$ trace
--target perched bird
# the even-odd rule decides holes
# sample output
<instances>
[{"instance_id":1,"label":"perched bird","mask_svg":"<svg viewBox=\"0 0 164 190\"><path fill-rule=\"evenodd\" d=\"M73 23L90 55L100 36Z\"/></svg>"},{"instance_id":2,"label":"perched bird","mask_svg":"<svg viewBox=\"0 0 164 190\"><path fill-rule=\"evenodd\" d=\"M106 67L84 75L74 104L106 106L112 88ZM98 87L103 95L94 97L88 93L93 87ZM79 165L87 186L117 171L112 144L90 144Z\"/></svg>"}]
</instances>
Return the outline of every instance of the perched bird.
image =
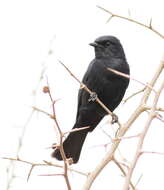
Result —
<instances>
[{"instance_id":1,"label":"perched bird","mask_svg":"<svg viewBox=\"0 0 164 190\"><path fill-rule=\"evenodd\" d=\"M111 68L126 74L130 73L128 64L126 60L125 54L122 46L120 42L116 37L112 36L101 36L92 43L89 44L94 47L95 51L95 58L91 62L84 76L82 81L91 91L95 93L98 98L102 101L111 112L118 106L122 99L124 95L129 83L129 79L111 72L106 68ZM78 103L76 121L72 129L79 128L89 126L89 128L82 130L70 133L63 143L64 152L67 158L72 158L74 163L77 163L79 159L81 150L86 137L88 132L93 131L96 126L97 126L104 116L108 114L96 101L93 101L93 97L89 93L83 89L80 89L78 95ZM57 160L62 160L62 157L60 153L59 149L55 149L51 156L59 159Z\"/></svg>"}]
</instances>

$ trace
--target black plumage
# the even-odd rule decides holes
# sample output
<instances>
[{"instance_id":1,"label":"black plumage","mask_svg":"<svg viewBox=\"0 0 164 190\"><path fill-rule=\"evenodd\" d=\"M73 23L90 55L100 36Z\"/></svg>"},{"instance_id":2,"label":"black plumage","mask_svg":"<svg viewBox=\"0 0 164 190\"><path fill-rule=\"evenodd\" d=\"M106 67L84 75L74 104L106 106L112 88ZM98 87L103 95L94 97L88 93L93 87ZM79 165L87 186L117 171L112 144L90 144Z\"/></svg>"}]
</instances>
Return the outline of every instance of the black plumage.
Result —
<instances>
[{"instance_id":1,"label":"black plumage","mask_svg":"<svg viewBox=\"0 0 164 190\"><path fill-rule=\"evenodd\" d=\"M129 75L129 66L126 60L123 48L120 42L116 37L112 36L103 36L96 39L95 41L96 42L89 44L95 48L95 58L91 62L83 78L82 82L93 92L95 92L98 97L108 108L112 113L117 106L118 106L122 99L124 95L129 83L129 79L115 74L106 69L111 68ZM75 164L79 159L80 153L85 139L88 132L92 131L99 123L102 119L107 113L96 101L92 101L92 98L89 93L84 90L85 89L80 89L78 95L78 104L76 120L75 124L72 129L88 126L90 127L87 129L70 133L63 143L64 151L67 158L72 158ZM63 160L62 159L59 149L55 149L51 155L59 160Z\"/></svg>"}]
</instances>

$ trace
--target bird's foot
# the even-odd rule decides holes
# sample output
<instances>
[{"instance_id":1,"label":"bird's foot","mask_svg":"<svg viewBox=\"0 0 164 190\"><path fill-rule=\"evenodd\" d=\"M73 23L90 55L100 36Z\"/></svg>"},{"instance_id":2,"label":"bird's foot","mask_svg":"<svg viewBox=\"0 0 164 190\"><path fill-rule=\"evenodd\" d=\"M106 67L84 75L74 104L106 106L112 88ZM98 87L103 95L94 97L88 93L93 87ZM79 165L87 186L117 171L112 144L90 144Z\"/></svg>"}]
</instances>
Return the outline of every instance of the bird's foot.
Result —
<instances>
[{"instance_id":1,"label":"bird's foot","mask_svg":"<svg viewBox=\"0 0 164 190\"><path fill-rule=\"evenodd\" d=\"M113 113L112 115L112 119L111 124L117 123L118 121L118 116L117 115Z\"/></svg>"},{"instance_id":2,"label":"bird's foot","mask_svg":"<svg viewBox=\"0 0 164 190\"><path fill-rule=\"evenodd\" d=\"M98 97L96 93L94 92L93 91L90 95L89 100L88 98L89 103L91 101L95 101L97 98Z\"/></svg>"}]
</instances>

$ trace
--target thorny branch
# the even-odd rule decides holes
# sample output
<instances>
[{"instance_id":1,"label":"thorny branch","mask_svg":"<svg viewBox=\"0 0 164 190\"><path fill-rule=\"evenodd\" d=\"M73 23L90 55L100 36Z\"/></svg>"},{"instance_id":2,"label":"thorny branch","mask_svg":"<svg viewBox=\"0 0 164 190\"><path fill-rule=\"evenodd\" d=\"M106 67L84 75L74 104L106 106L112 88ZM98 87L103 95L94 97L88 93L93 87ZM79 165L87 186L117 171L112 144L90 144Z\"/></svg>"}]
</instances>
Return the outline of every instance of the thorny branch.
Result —
<instances>
[{"instance_id":1,"label":"thorny branch","mask_svg":"<svg viewBox=\"0 0 164 190\"><path fill-rule=\"evenodd\" d=\"M143 92L144 92L144 91L146 87L144 87L144 88L134 93L125 99L123 99L123 103L125 103L130 99L135 96Z\"/></svg>"},{"instance_id":2,"label":"thorny branch","mask_svg":"<svg viewBox=\"0 0 164 190\"><path fill-rule=\"evenodd\" d=\"M32 110L29 116L22 129L22 131L21 135L19 139L19 143L17 149L16 156L19 157L19 154L22 147L22 145L24 138L26 130L28 125L31 120L32 117L34 113L34 110ZM15 171L15 163L14 165L13 160L10 160L10 163L7 169L7 181L8 179L7 183L6 190L9 190L14 178L15 178L15 173L14 175ZM11 171L11 176L9 175L9 171Z\"/></svg>"},{"instance_id":3,"label":"thorny branch","mask_svg":"<svg viewBox=\"0 0 164 190\"><path fill-rule=\"evenodd\" d=\"M52 119L54 119L55 116L41 109L34 106L31 107L36 111L40 112L46 115ZM64 132L60 133L63 135L61 136L64 136L69 133L82 130L89 128L89 126L85 126L87 127L77 128L75 128L71 130Z\"/></svg>"},{"instance_id":4,"label":"thorny branch","mask_svg":"<svg viewBox=\"0 0 164 190\"><path fill-rule=\"evenodd\" d=\"M144 90L147 86L148 87L153 91L156 93L155 89L150 85L148 84L146 84L138 80L133 78L129 75L118 71L110 68L108 68L108 70L116 74L117 75L119 75L132 80L137 82L138 83L142 84L143 86L144 84ZM142 90L143 92L143 89Z\"/></svg>"},{"instance_id":5,"label":"thorny branch","mask_svg":"<svg viewBox=\"0 0 164 190\"><path fill-rule=\"evenodd\" d=\"M123 174L125 176L126 176L126 172L120 163L114 158L113 157L113 161L117 166ZM135 186L131 183L133 182L130 182L130 185L133 190L135 190Z\"/></svg>"},{"instance_id":6,"label":"thorny branch","mask_svg":"<svg viewBox=\"0 0 164 190\"><path fill-rule=\"evenodd\" d=\"M63 143L63 134L61 130L56 117L55 104L56 101L54 101L51 93L48 81L47 79L47 86L44 87L43 90L44 93L48 93L50 100L51 100L52 108L53 113L51 119L52 117L55 123L56 128L57 126L57 131L59 134L59 146L56 148L59 148L62 158L64 162L64 173L63 175L65 179L68 190L71 190L71 187L68 176L68 164L69 164L64 152Z\"/></svg>"},{"instance_id":7,"label":"thorny branch","mask_svg":"<svg viewBox=\"0 0 164 190\"><path fill-rule=\"evenodd\" d=\"M160 32L155 29L154 28L152 25L152 19L151 17L149 25L144 24L129 17L122 16L114 13L98 5L97 6L98 8L108 13L109 15L110 13L110 16L107 22L111 21L111 19L115 17L117 18L126 20L139 25L145 27L145 28L150 30L159 36L159 37L164 38L164 35L160 33Z\"/></svg>"},{"instance_id":8,"label":"thorny branch","mask_svg":"<svg viewBox=\"0 0 164 190\"><path fill-rule=\"evenodd\" d=\"M47 65L46 64L46 60L50 55L52 51L51 48L51 46L55 38L55 35L50 42L48 54L46 55L45 59L42 64L42 69L39 77L38 82L34 90L33 91L33 100L35 103L36 94L38 87L43 78L44 74L46 70ZM22 134L20 135L19 142L17 149L16 157L19 157L19 154L22 147L22 145L26 131L28 125L31 120L31 119L33 116L35 110L32 110L30 113L28 118L24 125L23 124L22 130ZM14 165L13 160L11 160L9 165L7 169L7 183L6 190L9 190L10 189L10 185L11 185L15 176L14 171L15 173L15 169ZM11 176L9 175L9 171L11 171Z\"/></svg>"},{"instance_id":9,"label":"thorny branch","mask_svg":"<svg viewBox=\"0 0 164 190\"><path fill-rule=\"evenodd\" d=\"M164 59L163 59L160 64L158 68L148 86L146 86L146 88L142 97L141 101L139 105L133 113L125 124L123 124L117 134L117 136L118 140L113 142L113 143L109 151L103 159L97 166L89 175L86 182L83 187L83 190L89 190L92 184L96 178L102 170L109 162L113 160L114 154L121 141L121 139L119 139L125 135L125 134L141 113L145 111L146 109L146 104L149 96L152 90L149 86L154 87L155 84L163 70L164 66ZM158 100L159 96L161 93L163 87L161 87L157 92L155 95L155 101L151 111L150 117L146 125L146 127L150 125L152 116L154 119L154 112L156 108L156 103ZM132 173L132 168L131 171L131 173L129 168L129 172L126 178L125 186L124 190L127 190L129 187L131 177ZM143 132L142 139L143 141L144 140L145 132L144 134ZM134 160L133 166L135 166L136 162L136 160ZM142 141L141 141L139 145L140 145L144 142ZM146 132L148 131L145 128ZM140 139L141 139L141 138L139 135Z\"/></svg>"},{"instance_id":10,"label":"thorny branch","mask_svg":"<svg viewBox=\"0 0 164 190\"><path fill-rule=\"evenodd\" d=\"M150 127L150 125L152 121L155 117L156 113L155 114L156 110L156 107L161 93L164 88L164 80L160 87L155 96L153 104L147 120L144 128L141 134L140 135L138 142L137 149L134 157L128 172L126 177L125 179L125 183L123 189L123 190L127 190L129 189L129 185L132 174L134 169L141 154L141 152L144 140L147 133ZM163 63L164 65L164 62Z\"/></svg>"},{"instance_id":11,"label":"thorny branch","mask_svg":"<svg viewBox=\"0 0 164 190\"><path fill-rule=\"evenodd\" d=\"M46 161L44 159L43 163L37 163L24 160L23 160L19 158L12 158L4 157L3 159L11 160L12 161L16 161L31 165L31 169L30 169L27 180L29 180L29 178L31 174L32 171L31 170L32 169L35 167L44 166L48 166L46 167L50 166L60 168L64 168L62 167L64 166L60 165ZM76 170L72 168L68 168L69 171L77 173L84 176L87 176L88 174L78 170Z\"/></svg>"}]
</instances>

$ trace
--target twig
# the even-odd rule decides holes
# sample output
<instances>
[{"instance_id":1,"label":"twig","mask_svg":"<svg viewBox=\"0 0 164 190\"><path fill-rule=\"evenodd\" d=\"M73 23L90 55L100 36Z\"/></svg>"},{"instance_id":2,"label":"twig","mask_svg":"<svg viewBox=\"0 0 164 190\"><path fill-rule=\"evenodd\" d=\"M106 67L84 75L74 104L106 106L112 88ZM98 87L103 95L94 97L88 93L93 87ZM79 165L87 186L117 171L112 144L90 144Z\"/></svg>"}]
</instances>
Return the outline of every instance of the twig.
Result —
<instances>
[{"instance_id":1,"label":"twig","mask_svg":"<svg viewBox=\"0 0 164 190\"><path fill-rule=\"evenodd\" d=\"M136 138L140 136L140 132L139 134L125 137L120 137L113 139L113 141L122 140L134 138Z\"/></svg>"},{"instance_id":2,"label":"twig","mask_svg":"<svg viewBox=\"0 0 164 190\"><path fill-rule=\"evenodd\" d=\"M163 115L161 115L157 112L159 111L157 107L156 109L155 116L155 118L161 121L162 122L164 122L164 120L162 116ZM145 106L146 111L149 115L149 111L146 110L151 110L151 107L147 107Z\"/></svg>"},{"instance_id":3,"label":"twig","mask_svg":"<svg viewBox=\"0 0 164 190\"><path fill-rule=\"evenodd\" d=\"M143 92L145 92L143 91L147 88L145 86L144 88L134 93L125 99L123 99L123 103L125 103L130 99L135 96Z\"/></svg>"},{"instance_id":4,"label":"twig","mask_svg":"<svg viewBox=\"0 0 164 190\"><path fill-rule=\"evenodd\" d=\"M29 179L33 170L35 166L36 165L31 165L31 167L29 171L28 177L27 178L27 183Z\"/></svg>"},{"instance_id":5,"label":"twig","mask_svg":"<svg viewBox=\"0 0 164 190\"><path fill-rule=\"evenodd\" d=\"M163 56L159 66L156 71L150 83L149 84L150 86L154 86L156 82L163 70L164 66L164 58ZM146 103L151 92L151 89L150 88L146 88L146 91L145 89L144 94L142 98L141 103L142 105L146 105Z\"/></svg>"},{"instance_id":6,"label":"twig","mask_svg":"<svg viewBox=\"0 0 164 190\"><path fill-rule=\"evenodd\" d=\"M87 127L75 128L69 131L63 133L63 136L66 134L74 132L79 131L90 128L90 126L85 126Z\"/></svg>"},{"instance_id":7,"label":"twig","mask_svg":"<svg viewBox=\"0 0 164 190\"><path fill-rule=\"evenodd\" d=\"M126 175L126 173L124 169L118 161L114 158L113 157L113 161L121 171L122 172L125 177ZM133 190L135 190L135 187L131 181L130 184L130 185Z\"/></svg>"},{"instance_id":8,"label":"twig","mask_svg":"<svg viewBox=\"0 0 164 190\"><path fill-rule=\"evenodd\" d=\"M164 152L160 152L150 151L142 151L141 150L140 155L145 154L151 154L164 155Z\"/></svg>"},{"instance_id":9,"label":"twig","mask_svg":"<svg viewBox=\"0 0 164 190\"><path fill-rule=\"evenodd\" d=\"M143 174L141 174L138 179L135 185L136 188L137 186L141 180L143 176Z\"/></svg>"},{"instance_id":10,"label":"twig","mask_svg":"<svg viewBox=\"0 0 164 190\"><path fill-rule=\"evenodd\" d=\"M48 116L52 119L54 119L54 115L50 114L47 112L34 106L31 107L36 111L43 113Z\"/></svg>"},{"instance_id":11,"label":"twig","mask_svg":"<svg viewBox=\"0 0 164 190\"><path fill-rule=\"evenodd\" d=\"M16 156L19 157L19 154L22 147L22 143L24 139L25 133L28 125L31 120L32 116L33 118L34 110L32 110L24 125L22 129L22 131L21 135L19 139L19 143L17 149ZM7 176L8 178L6 190L9 190L10 189L10 185L11 185L14 178L15 178L14 171L15 171L14 162L13 164L11 159L11 162L8 168L7 169L8 172L9 171L12 166L13 166L11 173L11 176ZM7 172L7 174L9 173Z\"/></svg>"},{"instance_id":12,"label":"twig","mask_svg":"<svg viewBox=\"0 0 164 190\"><path fill-rule=\"evenodd\" d=\"M79 128L75 128L71 130L65 132L61 132L62 137L69 133L77 131L79 131L90 128L90 126L86 126L86 127ZM32 108L36 111L40 112L48 116L52 119L54 119L55 116L51 114L50 114L47 112L39 108L33 106Z\"/></svg>"},{"instance_id":13,"label":"twig","mask_svg":"<svg viewBox=\"0 0 164 190\"><path fill-rule=\"evenodd\" d=\"M109 137L110 141L112 141L113 140L111 136L102 128L101 127L101 131L108 137Z\"/></svg>"},{"instance_id":14,"label":"twig","mask_svg":"<svg viewBox=\"0 0 164 190\"><path fill-rule=\"evenodd\" d=\"M159 32L155 29L153 28L152 23L152 19L151 17L149 25L146 25L140 22L129 17L122 16L114 13L102 7L97 5L98 8L108 13L109 15L110 13L110 16L108 20L108 22L113 18L115 17L118 18L126 20L139 25L146 28L150 30L159 36L159 37L164 38L164 35Z\"/></svg>"},{"instance_id":15,"label":"twig","mask_svg":"<svg viewBox=\"0 0 164 190\"><path fill-rule=\"evenodd\" d=\"M158 107L157 106L156 111L164 112L164 108ZM151 107L150 106L146 106L147 111L148 110L151 110Z\"/></svg>"},{"instance_id":16,"label":"twig","mask_svg":"<svg viewBox=\"0 0 164 190\"><path fill-rule=\"evenodd\" d=\"M162 117L158 114L156 114L155 117L162 122L164 122L164 118L163 120Z\"/></svg>"},{"instance_id":17,"label":"twig","mask_svg":"<svg viewBox=\"0 0 164 190\"><path fill-rule=\"evenodd\" d=\"M149 87L150 89L156 93L155 89L150 85L148 84L146 84L138 80L133 78L129 75L118 71L110 68L108 68L108 70L116 74L124 77L132 80L145 86L145 87Z\"/></svg>"},{"instance_id":18,"label":"twig","mask_svg":"<svg viewBox=\"0 0 164 190\"><path fill-rule=\"evenodd\" d=\"M68 170L79 174L84 176L88 176L88 173L85 173L81 171L71 168L68 167ZM43 160L47 165L51 166L60 167L58 168L62 168L64 167L59 165L46 161L47 160Z\"/></svg>"},{"instance_id":19,"label":"twig","mask_svg":"<svg viewBox=\"0 0 164 190\"><path fill-rule=\"evenodd\" d=\"M64 174L39 174L41 175L37 175L40 176L64 176Z\"/></svg>"},{"instance_id":20,"label":"twig","mask_svg":"<svg viewBox=\"0 0 164 190\"><path fill-rule=\"evenodd\" d=\"M19 158L14 158L6 157L1 158L4 159L8 159L6 160L16 161L31 165L32 168L33 166L32 170L34 167L43 166L48 166L46 167L50 166L59 168L63 168L63 166L61 165L56 164L43 160L43 163L37 163L24 160L23 160ZM68 168L69 171L77 173L84 176L86 176L89 174L79 171L80 170L76 170L72 168ZM28 175L28 179L29 177L29 176L32 174ZM31 172L31 167L30 170Z\"/></svg>"}]
</instances>

